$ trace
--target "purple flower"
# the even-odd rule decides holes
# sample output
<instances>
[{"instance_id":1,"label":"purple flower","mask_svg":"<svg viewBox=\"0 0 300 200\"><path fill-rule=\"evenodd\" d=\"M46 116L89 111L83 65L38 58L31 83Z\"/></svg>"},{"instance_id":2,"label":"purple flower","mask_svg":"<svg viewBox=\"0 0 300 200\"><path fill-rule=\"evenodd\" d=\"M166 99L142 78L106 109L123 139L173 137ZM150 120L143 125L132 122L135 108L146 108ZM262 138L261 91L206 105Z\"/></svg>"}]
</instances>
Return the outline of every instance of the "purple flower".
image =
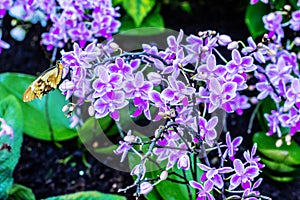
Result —
<instances>
[{"instance_id":1,"label":"purple flower","mask_svg":"<svg viewBox=\"0 0 300 200\"><path fill-rule=\"evenodd\" d=\"M284 32L281 26L282 16L283 15L279 12L272 12L274 13L270 13L267 15L263 16L264 27L268 30L269 30L271 35L273 34L277 34L279 42L281 37L282 39L284 36Z\"/></svg>"},{"instance_id":2,"label":"purple flower","mask_svg":"<svg viewBox=\"0 0 300 200\"><path fill-rule=\"evenodd\" d=\"M272 109L271 114L264 114L265 119L268 121L268 125L270 128L270 129L267 133L267 135L272 135L277 132L279 138L282 134L280 128L280 123L279 118L281 114L282 113L274 110L273 111Z\"/></svg>"},{"instance_id":3,"label":"purple flower","mask_svg":"<svg viewBox=\"0 0 300 200\"><path fill-rule=\"evenodd\" d=\"M284 106L284 110L286 111L293 107L295 104L300 106L300 80L297 78L293 78L290 88L287 90L286 95L286 100Z\"/></svg>"},{"instance_id":4,"label":"purple flower","mask_svg":"<svg viewBox=\"0 0 300 200\"><path fill-rule=\"evenodd\" d=\"M293 77L290 73L291 73L292 67L291 69L291 65L286 65L285 61L283 57L279 57L278 62L275 64L271 64L267 65L266 69L266 73L270 79L273 85L278 85L280 79L287 83L291 81Z\"/></svg>"},{"instance_id":5,"label":"purple flower","mask_svg":"<svg viewBox=\"0 0 300 200\"><path fill-rule=\"evenodd\" d=\"M113 152L117 155L122 154L121 161L119 162L123 162L124 161L126 156L128 152L132 147L132 144L129 143L124 141L119 141L119 145L120 144L118 148ZM130 129L127 134L127 136L131 136L132 134Z\"/></svg>"},{"instance_id":6,"label":"purple flower","mask_svg":"<svg viewBox=\"0 0 300 200\"><path fill-rule=\"evenodd\" d=\"M252 196L259 196L260 194L260 192L258 191L254 191L254 189L258 188L262 181L262 178L260 178L253 184L253 188L250 184L250 187L246 189L245 190L242 196L244 198L248 200L259 200L262 198L258 198Z\"/></svg>"},{"instance_id":7,"label":"purple flower","mask_svg":"<svg viewBox=\"0 0 300 200\"><path fill-rule=\"evenodd\" d=\"M269 94L274 101L275 99L275 102L280 102L281 100L281 99L274 91L270 84L266 79L265 81L256 83L256 88L260 93L257 97L257 99L261 100L265 98L266 98Z\"/></svg>"},{"instance_id":8,"label":"purple flower","mask_svg":"<svg viewBox=\"0 0 300 200\"><path fill-rule=\"evenodd\" d=\"M248 37L247 41L248 41L249 46L242 49L242 53L245 55L249 54L249 52L251 56L252 54L256 60L261 63L265 63L266 61L264 56L267 52L268 51L268 47L264 46L259 48L257 48L257 46L252 37Z\"/></svg>"},{"instance_id":9,"label":"purple flower","mask_svg":"<svg viewBox=\"0 0 300 200\"><path fill-rule=\"evenodd\" d=\"M238 50L234 49L232 52L232 59L231 61L227 63L226 67L228 72L232 75L237 74L241 74L245 79L246 81L246 72L250 72L255 70L257 68L253 63L253 58L249 56L241 57L241 56Z\"/></svg>"},{"instance_id":10,"label":"purple flower","mask_svg":"<svg viewBox=\"0 0 300 200\"><path fill-rule=\"evenodd\" d=\"M194 188L200 190L197 194L197 200L206 200L206 197L209 200L215 200L215 199L210 193L213 188L214 184L211 180L209 180L205 182L204 185L201 184L195 181L189 181L189 184Z\"/></svg>"},{"instance_id":11,"label":"purple flower","mask_svg":"<svg viewBox=\"0 0 300 200\"><path fill-rule=\"evenodd\" d=\"M0 126L1 127L0 132L0 137L4 135L8 135L12 140L13 136L13 132L14 134L13 130L6 122L3 118L0 118L1 125Z\"/></svg>"},{"instance_id":12,"label":"purple flower","mask_svg":"<svg viewBox=\"0 0 300 200\"><path fill-rule=\"evenodd\" d=\"M120 91L112 91L114 92L110 92L98 99L94 102L94 108L96 112L95 117L97 119L105 117L108 113L110 113L110 117L117 121L119 120L120 116L120 114L118 110L124 107L128 104L128 101L125 100L125 96L124 92Z\"/></svg>"},{"instance_id":13,"label":"purple flower","mask_svg":"<svg viewBox=\"0 0 300 200\"><path fill-rule=\"evenodd\" d=\"M238 146L242 143L243 138L241 136L234 138L233 142L231 139L230 133L228 132L227 131L226 138L226 143L227 149L224 154L225 156L227 152L229 158L233 161L235 159L234 156L238 150Z\"/></svg>"},{"instance_id":14,"label":"purple flower","mask_svg":"<svg viewBox=\"0 0 300 200\"><path fill-rule=\"evenodd\" d=\"M289 127L290 129L291 130L289 132L292 137L296 132L300 130L300 115L298 109L298 105L296 109L296 107L292 107L287 114L281 114L279 117L280 122L283 127Z\"/></svg>"},{"instance_id":15,"label":"purple flower","mask_svg":"<svg viewBox=\"0 0 300 200\"><path fill-rule=\"evenodd\" d=\"M126 81L124 85L124 89L126 96L126 98L136 98L136 97L144 99L148 99L148 95L151 90L152 90L153 86L151 82L147 81L145 81L143 73L140 71L138 71L135 76L133 80L129 79L131 80Z\"/></svg>"},{"instance_id":16,"label":"purple flower","mask_svg":"<svg viewBox=\"0 0 300 200\"><path fill-rule=\"evenodd\" d=\"M198 126L195 118L195 123L192 124L192 126L196 132L198 128L199 125L200 137L203 141L204 138L206 142L209 146L213 146L213 145L217 136L217 131L216 133L215 126L217 125L218 121L218 117L216 116L213 117L208 121L204 118L200 116L197 118L199 119L198 124Z\"/></svg>"},{"instance_id":17,"label":"purple flower","mask_svg":"<svg viewBox=\"0 0 300 200\"><path fill-rule=\"evenodd\" d=\"M207 180L211 180L215 186L219 188L219 189L223 188L224 184L223 180L220 174L228 173L228 172L232 171L232 168L230 167L225 167L217 169L214 167L212 168L207 166L203 164L197 164L199 168L206 172L204 173L203 174L201 178L202 181Z\"/></svg>"},{"instance_id":18,"label":"purple flower","mask_svg":"<svg viewBox=\"0 0 300 200\"><path fill-rule=\"evenodd\" d=\"M87 41L92 41L93 39L91 31L86 27L87 25L83 22L82 22L77 25L77 26L72 28L68 30L68 33L71 39L77 41L79 41L79 45L82 49L84 47Z\"/></svg>"},{"instance_id":19,"label":"purple flower","mask_svg":"<svg viewBox=\"0 0 300 200\"><path fill-rule=\"evenodd\" d=\"M290 21L290 28L295 31L299 31L300 29L300 10L296 10L298 11L295 11L292 13L292 17Z\"/></svg>"},{"instance_id":20,"label":"purple flower","mask_svg":"<svg viewBox=\"0 0 300 200\"><path fill-rule=\"evenodd\" d=\"M256 166L249 166L245 168L243 163L239 159L235 159L233 162L234 169L236 173L231 177L230 183L229 190L232 190L239 186L241 183L241 186L245 189L250 188L251 184L250 180L251 181L253 181L253 179L259 175L259 168Z\"/></svg>"},{"instance_id":21,"label":"purple flower","mask_svg":"<svg viewBox=\"0 0 300 200\"><path fill-rule=\"evenodd\" d=\"M226 82L221 84L219 80L214 78L210 80L209 84L209 88L211 92L210 96L209 113L211 113L219 107L222 107L225 111L230 112L232 112L233 111L229 104L229 101L233 99L236 95L237 84L234 82Z\"/></svg>"},{"instance_id":22,"label":"purple flower","mask_svg":"<svg viewBox=\"0 0 300 200\"><path fill-rule=\"evenodd\" d=\"M122 85L122 78L123 78L121 74L113 73L109 74L107 70L103 67L98 66L100 67L98 69L99 73L98 75L99 77L93 83L93 90L94 88L93 98L98 98L102 96L111 91L121 89Z\"/></svg>"},{"instance_id":23,"label":"purple flower","mask_svg":"<svg viewBox=\"0 0 300 200\"><path fill-rule=\"evenodd\" d=\"M255 143L252 148L251 152L250 154L249 150L245 151L243 155L246 160L246 163L249 163L250 165L254 165L258 167L260 169L264 167L264 165L260 163L259 164L260 158L258 156L254 156L256 153L257 148L257 144Z\"/></svg>"},{"instance_id":24,"label":"purple flower","mask_svg":"<svg viewBox=\"0 0 300 200\"><path fill-rule=\"evenodd\" d=\"M115 62L116 63L110 64L108 66L108 70L112 73L118 73L123 75L123 77L131 76L132 71L132 67L123 60L123 58L119 57L118 57Z\"/></svg>"},{"instance_id":25,"label":"purple flower","mask_svg":"<svg viewBox=\"0 0 300 200\"><path fill-rule=\"evenodd\" d=\"M226 72L226 68L222 65L216 65L216 59L214 55L212 54L211 53L208 57L207 62L206 64L199 66L197 70L197 74L195 75L195 79L198 80L209 80L212 78L217 78L220 76L224 76Z\"/></svg>"},{"instance_id":26,"label":"purple flower","mask_svg":"<svg viewBox=\"0 0 300 200\"><path fill-rule=\"evenodd\" d=\"M10 9L12 7L13 3L13 1L11 0L0 0L0 19L4 17L6 13L6 11Z\"/></svg>"},{"instance_id":27,"label":"purple flower","mask_svg":"<svg viewBox=\"0 0 300 200\"><path fill-rule=\"evenodd\" d=\"M171 102L171 104L175 104L180 102L180 101L185 105L186 105L187 97L188 99L187 95L191 95L195 92L195 88L190 87L185 85L182 81L177 81L173 76L169 76L168 79L170 86L163 90L161 93L162 98L166 100Z\"/></svg>"},{"instance_id":28,"label":"purple flower","mask_svg":"<svg viewBox=\"0 0 300 200\"><path fill-rule=\"evenodd\" d=\"M237 93L237 96L230 101L230 106L238 115L242 115L243 114L243 110L250 108L251 106L248 102L248 97L244 95L239 95L241 94Z\"/></svg>"}]
</instances>

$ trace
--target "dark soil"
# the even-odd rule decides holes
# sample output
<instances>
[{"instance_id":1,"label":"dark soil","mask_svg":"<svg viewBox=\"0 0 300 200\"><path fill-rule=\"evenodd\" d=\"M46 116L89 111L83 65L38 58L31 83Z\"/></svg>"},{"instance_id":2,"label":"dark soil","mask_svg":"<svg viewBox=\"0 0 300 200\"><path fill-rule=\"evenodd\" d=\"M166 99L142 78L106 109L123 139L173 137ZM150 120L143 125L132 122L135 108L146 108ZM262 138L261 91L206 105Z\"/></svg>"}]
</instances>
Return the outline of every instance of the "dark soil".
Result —
<instances>
[{"instance_id":1,"label":"dark soil","mask_svg":"<svg viewBox=\"0 0 300 200\"><path fill-rule=\"evenodd\" d=\"M117 193L118 188L123 188L133 182L130 175L126 173L120 172L103 165L93 157L83 148L78 148L78 144L76 139L66 141L61 143L63 148L59 148L52 142L47 142L38 140L24 135L24 138L20 160L14 172L15 183L22 184L32 189L37 199L79 191L90 190L96 190L108 193ZM174 5L176 4L168 5L163 4L161 12L165 20L166 27L177 30L182 29L188 34L196 34L201 30L215 30L222 33L228 34L235 40L241 39L244 40L250 35L244 22L244 15L247 1L229 0L220 1L216 0L210 1L199 1L192 1L192 14L187 13ZM7 15L4 21L3 39L11 44L12 47L8 50L4 50L0 56L0 72L18 72L36 75L36 73L45 70L49 65L49 56L39 44L40 35L42 28L38 25L33 26L29 31L24 42L17 42L9 39L10 19ZM293 200L300 199L300 179L291 183L284 184L275 182L265 177L261 188L262 194L272 197L272 199L288 200L289 199ZM246 130L251 113L251 109L242 116L230 115L228 119L228 128L234 136L241 135L245 136L242 148L251 147L251 135L246 135ZM83 154L86 157L87 161L93 167L89 168L83 164L82 159ZM69 156L72 156L71 160L65 164L61 162ZM129 191L126 195L129 199L135 199L131 196L134 191ZM260 129L255 122L254 132Z\"/></svg>"}]
</instances>

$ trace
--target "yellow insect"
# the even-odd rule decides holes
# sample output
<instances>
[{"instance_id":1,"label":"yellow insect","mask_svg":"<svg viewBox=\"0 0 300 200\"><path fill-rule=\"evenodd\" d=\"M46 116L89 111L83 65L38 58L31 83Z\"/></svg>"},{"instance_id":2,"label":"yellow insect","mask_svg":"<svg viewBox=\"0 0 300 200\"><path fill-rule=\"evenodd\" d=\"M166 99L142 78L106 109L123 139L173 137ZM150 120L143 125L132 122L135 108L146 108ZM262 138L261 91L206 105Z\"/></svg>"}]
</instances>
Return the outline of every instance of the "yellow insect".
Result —
<instances>
[{"instance_id":1,"label":"yellow insect","mask_svg":"<svg viewBox=\"0 0 300 200\"><path fill-rule=\"evenodd\" d=\"M24 102L28 102L33 100L37 98L41 99L43 95L47 94L48 93L52 90L56 89L58 84L60 83L62 75L62 71L64 67L62 63L59 61L57 61L56 66L52 67L45 71L34 80L25 91L23 95L23 100Z\"/></svg>"}]
</instances>

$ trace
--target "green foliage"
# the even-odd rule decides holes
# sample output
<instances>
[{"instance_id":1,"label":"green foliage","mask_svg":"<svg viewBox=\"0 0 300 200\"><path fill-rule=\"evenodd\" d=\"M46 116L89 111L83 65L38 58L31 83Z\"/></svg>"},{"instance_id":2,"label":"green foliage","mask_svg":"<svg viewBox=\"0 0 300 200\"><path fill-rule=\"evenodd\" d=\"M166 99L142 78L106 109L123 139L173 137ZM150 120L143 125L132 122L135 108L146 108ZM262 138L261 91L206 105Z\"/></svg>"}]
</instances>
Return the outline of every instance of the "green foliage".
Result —
<instances>
[{"instance_id":1,"label":"green foliage","mask_svg":"<svg viewBox=\"0 0 300 200\"><path fill-rule=\"evenodd\" d=\"M120 29L120 33L123 35L130 35L147 36L162 33L164 29L164 22L162 17L160 14L160 5L158 4L154 10L154 11L148 14L143 21L138 27L130 17L131 16L125 15L122 19L122 26ZM155 27L155 29L151 28L148 27ZM135 28L139 27L139 29ZM161 29L158 28L163 28Z\"/></svg>"},{"instance_id":2,"label":"green foliage","mask_svg":"<svg viewBox=\"0 0 300 200\"><path fill-rule=\"evenodd\" d=\"M294 9L299 9L299 7L297 5L298 0L289 0L290 4L292 5Z\"/></svg>"},{"instance_id":3,"label":"green foliage","mask_svg":"<svg viewBox=\"0 0 300 200\"><path fill-rule=\"evenodd\" d=\"M71 194L64 195L53 197L51 197L44 200L126 200L126 198L122 196L119 195L107 194L95 191L87 191L83 192L79 192Z\"/></svg>"},{"instance_id":4,"label":"green foliage","mask_svg":"<svg viewBox=\"0 0 300 200\"><path fill-rule=\"evenodd\" d=\"M269 97L266 98L258 104L259 108L257 113L257 117L259 121L260 125L262 129L262 130L267 131L269 130L268 123L264 116L264 114L269 113L271 113L271 111L276 109L276 106L273 100Z\"/></svg>"},{"instance_id":5,"label":"green foliage","mask_svg":"<svg viewBox=\"0 0 300 200\"><path fill-rule=\"evenodd\" d=\"M128 0L122 2L122 5L126 12L133 20L136 27L139 27L142 23L142 22L153 8L155 5L156 0L132 0L128 1Z\"/></svg>"},{"instance_id":6,"label":"green foliage","mask_svg":"<svg viewBox=\"0 0 300 200\"><path fill-rule=\"evenodd\" d=\"M69 129L69 119L65 117L62 111L62 107L67 103L64 96L57 90L51 92L42 98L42 100L36 99L30 102L24 103L22 100L22 95L26 89L35 78L34 76L16 73L4 73L0 75L0 99L8 95L14 95L19 102L22 108L24 116L24 132L32 137L39 139L46 140L51 140L50 128L46 112L46 106L48 106L48 111L50 122L51 127L53 132L54 140L58 141L65 140L72 138L77 136L77 132L73 129ZM46 98L48 98L48 104L46 104Z\"/></svg>"},{"instance_id":7,"label":"green foliage","mask_svg":"<svg viewBox=\"0 0 300 200\"><path fill-rule=\"evenodd\" d=\"M257 38L259 36L263 35L266 31L263 24L262 17L270 12L268 5L259 2L254 5L249 5L246 11L245 22L246 23L251 34L253 38Z\"/></svg>"},{"instance_id":8,"label":"green foliage","mask_svg":"<svg viewBox=\"0 0 300 200\"><path fill-rule=\"evenodd\" d=\"M9 193L9 200L35 200L35 196L30 188L26 187L22 185L16 184L14 184L10 190Z\"/></svg>"},{"instance_id":9,"label":"green foliage","mask_svg":"<svg viewBox=\"0 0 300 200\"><path fill-rule=\"evenodd\" d=\"M0 106L0 117L4 119L9 126L13 129L14 133L14 137L10 138L7 134L0 137L0 146L4 143L11 145L11 150L10 152L5 149L0 151L0 199L6 199L9 191L13 183L13 178L12 174L15 167L18 161L20 156L20 152L22 141L23 119L22 109L16 98L10 94L5 98L1 97Z\"/></svg>"},{"instance_id":10,"label":"green foliage","mask_svg":"<svg viewBox=\"0 0 300 200\"><path fill-rule=\"evenodd\" d=\"M264 172L273 179L277 181L290 181L294 179L299 175L300 161L300 148L298 144L293 140L289 146L284 142L280 147L276 147L276 142L278 138L271 136L267 136L265 132L257 132L253 138L253 142L257 143L257 148L258 152L262 158L262 162L266 165L266 169L264 169Z\"/></svg>"}]
</instances>

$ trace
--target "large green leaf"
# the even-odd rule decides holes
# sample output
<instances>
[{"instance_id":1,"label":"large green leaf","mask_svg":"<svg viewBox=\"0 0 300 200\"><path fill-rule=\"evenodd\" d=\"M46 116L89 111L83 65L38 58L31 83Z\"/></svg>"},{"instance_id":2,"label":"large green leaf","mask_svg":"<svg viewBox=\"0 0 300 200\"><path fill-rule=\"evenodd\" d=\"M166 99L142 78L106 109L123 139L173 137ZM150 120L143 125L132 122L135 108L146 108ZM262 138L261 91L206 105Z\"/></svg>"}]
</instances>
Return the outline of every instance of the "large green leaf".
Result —
<instances>
[{"instance_id":1,"label":"large green leaf","mask_svg":"<svg viewBox=\"0 0 300 200\"><path fill-rule=\"evenodd\" d=\"M62 111L62 107L67 103L68 103L65 98L58 90L51 92L42 98L42 100L36 99L30 102L26 103L22 102L22 95L25 90L36 77L24 74L14 73L4 73L0 75L0 99L6 96L11 94L15 96L18 100L21 105L23 111L24 117L24 132L29 135L35 138L45 140L51 140L49 121L53 132L54 140L58 141L62 140L66 140L74 137L78 134L75 129L69 129L69 119L65 117ZM46 98L48 98L48 108L49 118L47 118L46 109Z\"/></svg>"},{"instance_id":2,"label":"large green leaf","mask_svg":"<svg viewBox=\"0 0 300 200\"><path fill-rule=\"evenodd\" d=\"M259 132L255 134L253 138L253 142L257 143L257 147L258 151L266 157L276 162L285 164L286 165L300 165L300 148L298 144L294 141L292 141L290 145L287 145L284 141L283 143L280 147L276 147L276 142L278 138L271 136L267 136L265 132Z\"/></svg>"},{"instance_id":3,"label":"large green leaf","mask_svg":"<svg viewBox=\"0 0 300 200\"><path fill-rule=\"evenodd\" d=\"M128 1L123 1L123 7L126 11L129 16L133 19L136 26L137 27L139 27L144 19L152 9L154 6L156 1L154 0L129 0L131 1L126 0Z\"/></svg>"},{"instance_id":4,"label":"large green leaf","mask_svg":"<svg viewBox=\"0 0 300 200\"><path fill-rule=\"evenodd\" d=\"M31 189L22 185L16 184L14 184L10 190L9 193L9 200L35 200L35 197Z\"/></svg>"},{"instance_id":5,"label":"large green leaf","mask_svg":"<svg viewBox=\"0 0 300 200\"><path fill-rule=\"evenodd\" d=\"M126 198L122 196L118 195L111 194L107 194L96 191L87 191L83 192L79 192L71 194L64 195L53 197L46 198L45 200L126 200Z\"/></svg>"},{"instance_id":6,"label":"large green leaf","mask_svg":"<svg viewBox=\"0 0 300 200\"><path fill-rule=\"evenodd\" d=\"M11 151L4 149L0 151L0 199L6 199L9 191L13 183L13 178L12 174L15 167L19 159L20 155L20 151L22 142L23 122L23 116L21 107L17 100L14 96L10 95L5 98L1 98L0 105L0 118L3 118L7 124L13 129L13 138L11 138L7 135L0 136L0 146L4 143L11 145Z\"/></svg>"},{"instance_id":7,"label":"large green leaf","mask_svg":"<svg viewBox=\"0 0 300 200\"><path fill-rule=\"evenodd\" d=\"M245 21L251 34L253 38L255 38L265 33L266 31L264 27L264 22L263 24L262 17L270 12L269 8L267 5L260 2L259 2L254 5L249 5L246 11Z\"/></svg>"}]
</instances>

